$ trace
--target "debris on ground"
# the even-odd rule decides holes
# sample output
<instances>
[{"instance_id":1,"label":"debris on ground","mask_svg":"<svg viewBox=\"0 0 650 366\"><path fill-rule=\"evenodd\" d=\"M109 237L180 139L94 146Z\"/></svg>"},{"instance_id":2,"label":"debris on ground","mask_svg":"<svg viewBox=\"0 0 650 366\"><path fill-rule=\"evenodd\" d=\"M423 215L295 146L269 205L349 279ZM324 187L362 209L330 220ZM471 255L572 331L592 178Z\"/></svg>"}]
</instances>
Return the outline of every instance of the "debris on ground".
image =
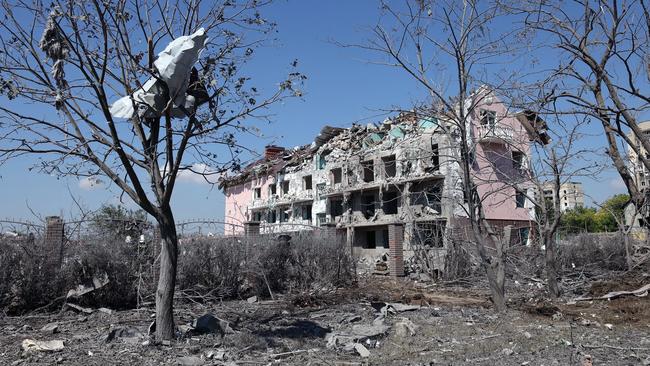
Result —
<instances>
[{"instance_id":1,"label":"debris on ground","mask_svg":"<svg viewBox=\"0 0 650 366\"><path fill-rule=\"evenodd\" d=\"M226 334L230 334L234 332L227 321L218 318L211 314L206 314L196 319L192 325L192 329L188 331L193 331L199 334L218 334L222 336ZM184 328L185 330L189 329Z\"/></svg>"},{"instance_id":2,"label":"debris on ground","mask_svg":"<svg viewBox=\"0 0 650 366\"><path fill-rule=\"evenodd\" d=\"M30 339L25 339L22 343L22 349L26 352L59 352L64 350L64 344L62 340L41 341Z\"/></svg>"},{"instance_id":3,"label":"debris on ground","mask_svg":"<svg viewBox=\"0 0 650 366\"><path fill-rule=\"evenodd\" d=\"M204 362L201 358L193 356L184 356L186 357L181 357L176 360L176 364L182 366L199 366L204 364Z\"/></svg>"},{"instance_id":4,"label":"debris on ground","mask_svg":"<svg viewBox=\"0 0 650 366\"><path fill-rule=\"evenodd\" d=\"M107 274L105 272L98 276L93 276L92 280L88 283L84 284L80 284L74 289L69 290L65 298L77 298L101 288L107 285L110 281Z\"/></svg>"},{"instance_id":5,"label":"debris on ground","mask_svg":"<svg viewBox=\"0 0 650 366\"><path fill-rule=\"evenodd\" d=\"M403 338L410 336L414 336L419 327L407 318L404 318L396 323L395 324L395 332L398 337Z\"/></svg>"},{"instance_id":6,"label":"debris on ground","mask_svg":"<svg viewBox=\"0 0 650 366\"><path fill-rule=\"evenodd\" d=\"M357 352L362 358L366 358L370 356L370 352L369 351L366 347L359 343L355 343L357 344L354 344L354 348Z\"/></svg>"},{"instance_id":7,"label":"debris on ground","mask_svg":"<svg viewBox=\"0 0 650 366\"><path fill-rule=\"evenodd\" d=\"M41 332L45 333L46 334L53 334L58 333L59 329L59 327L58 323L54 322L55 323L49 323L44 326L41 328Z\"/></svg>"},{"instance_id":8,"label":"debris on ground","mask_svg":"<svg viewBox=\"0 0 650 366\"><path fill-rule=\"evenodd\" d=\"M175 308L179 336L173 340L159 343L142 334L152 319L153 308L114 311L109 317L98 309L89 314L68 311L45 315L5 317L0 320L0 364L68 364L72 365L119 364L215 365L276 364L288 365L335 364L427 365L435 360L435 364L564 365L581 364L586 354L590 354L593 365L650 364L650 337L647 331L650 321L650 297L623 296L607 301L581 302L575 305L533 298L527 286L520 286L521 292L510 291L512 302L506 318L497 315L484 301L489 292L483 289L438 286L433 293L405 282L390 282L382 277L362 278L356 288L344 288L327 294L315 295L317 305L302 307L293 305L291 296L278 295L276 302L248 303L247 299L209 303L178 303ZM57 323L66 347L41 347L43 351L15 352L25 339L49 341L56 336L42 331L50 323ZM207 329L229 329L233 332L198 333L193 325L208 323ZM625 289L635 289L641 287L635 284ZM559 313L564 315L555 319L551 316ZM411 307L416 300L419 308Z\"/></svg>"},{"instance_id":9,"label":"debris on ground","mask_svg":"<svg viewBox=\"0 0 650 366\"><path fill-rule=\"evenodd\" d=\"M632 295L638 297L644 297L648 296L648 292L650 291L650 283L638 289L633 291L617 291L611 292L599 297L581 297L577 298L572 301L574 303L580 301L607 300L609 300L624 296L628 296Z\"/></svg>"},{"instance_id":10,"label":"debris on ground","mask_svg":"<svg viewBox=\"0 0 650 366\"><path fill-rule=\"evenodd\" d=\"M66 303L66 306L71 308L77 311L88 314L92 314L94 311L93 309L84 307L71 303Z\"/></svg>"},{"instance_id":11,"label":"debris on ground","mask_svg":"<svg viewBox=\"0 0 650 366\"><path fill-rule=\"evenodd\" d=\"M112 342L114 340L120 339L127 343L139 343L144 336L137 328L129 326L124 326L111 329L105 340L106 343Z\"/></svg>"}]
</instances>

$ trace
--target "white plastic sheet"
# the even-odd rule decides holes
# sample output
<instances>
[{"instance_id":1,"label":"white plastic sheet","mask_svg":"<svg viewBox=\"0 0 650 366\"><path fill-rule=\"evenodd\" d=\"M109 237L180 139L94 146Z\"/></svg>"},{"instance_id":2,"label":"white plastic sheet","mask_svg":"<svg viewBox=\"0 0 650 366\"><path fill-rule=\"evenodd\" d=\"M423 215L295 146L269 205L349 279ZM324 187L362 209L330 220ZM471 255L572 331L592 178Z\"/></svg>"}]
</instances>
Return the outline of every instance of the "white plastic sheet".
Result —
<instances>
[{"instance_id":1,"label":"white plastic sheet","mask_svg":"<svg viewBox=\"0 0 650 366\"><path fill-rule=\"evenodd\" d=\"M204 29L201 28L191 35L179 37L168 44L155 61L154 65L159 74L158 78L151 77L143 86L131 95L120 98L110 108L111 116L118 118L132 118L137 112L140 117L159 117L166 105L164 82L169 90L169 94L175 108L173 115L177 117L185 116L177 107L183 106L189 110L193 110L195 102L193 97L186 95L192 68L197 61L208 39Z\"/></svg>"}]
</instances>

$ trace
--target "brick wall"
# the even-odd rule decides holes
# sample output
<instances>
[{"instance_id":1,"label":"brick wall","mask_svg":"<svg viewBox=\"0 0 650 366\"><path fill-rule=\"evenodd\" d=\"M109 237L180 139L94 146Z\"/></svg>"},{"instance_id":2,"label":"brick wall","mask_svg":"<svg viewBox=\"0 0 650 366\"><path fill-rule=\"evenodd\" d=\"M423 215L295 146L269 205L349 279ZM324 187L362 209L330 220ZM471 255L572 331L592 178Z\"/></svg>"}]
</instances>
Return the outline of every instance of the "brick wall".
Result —
<instances>
[{"instance_id":1,"label":"brick wall","mask_svg":"<svg viewBox=\"0 0 650 366\"><path fill-rule=\"evenodd\" d=\"M403 251L404 229L402 224L390 224L388 227L388 232L389 236L388 240L389 244L389 265L390 275L393 277L399 277L404 276L404 255Z\"/></svg>"}]
</instances>

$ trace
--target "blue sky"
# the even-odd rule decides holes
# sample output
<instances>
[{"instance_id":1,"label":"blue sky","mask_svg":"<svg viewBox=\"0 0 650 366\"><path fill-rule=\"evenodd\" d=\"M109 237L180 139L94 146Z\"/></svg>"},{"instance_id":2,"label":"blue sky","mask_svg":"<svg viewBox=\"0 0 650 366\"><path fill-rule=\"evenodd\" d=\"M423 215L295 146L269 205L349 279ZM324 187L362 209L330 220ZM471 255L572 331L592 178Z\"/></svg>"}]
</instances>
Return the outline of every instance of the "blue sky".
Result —
<instances>
[{"instance_id":1,"label":"blue sky","mask_svg":"<svg viewBox=\"0 0 650 366\"><path fill-rule=\"evenodd\" d=\"M423 97L422 90L401 71L367 62L377 60L377 56L355 48L342 48L331 42L364 43L370 36L370 29L379 18L378 1L327 1L310 0L306 1L279 1L263 13L279 24L277 40L267 47L258 51L254 62L247 66L256 85L273 87L289 69L289 64L295 59L299 60L298 69L308 76L304 98L289 100L272 108L273 124L259 123L258 126L265 137L244 137L245 144L261 152L264 145L271 143L291 147L311 142L323 125L348 126L353 122L381 121L385 116L382 111L396 106L407 108ZM61 214L68 218L76 216L78 211L71 195L86 209L96 209L103 203L119 203L119 191L114 187L104 185L92 186L75 178L59 178L28 171L34 160L24 158L12 161L0 168L0 217L33 218L31 210L43 216ZM182 178L175 190L172 204L177 221L193 218L220 219L223 215L224 195L216 188L189 176ZM597 179L583 179L586 194L596 200L601 200L625 189L613 171L606 171ZM593 146L602 146L605 138L596 135L585 142ZM0 103L8 103L2 96ZM599 126L594 126L594 131L599 131Z\"/></svg>"}]
</instances>

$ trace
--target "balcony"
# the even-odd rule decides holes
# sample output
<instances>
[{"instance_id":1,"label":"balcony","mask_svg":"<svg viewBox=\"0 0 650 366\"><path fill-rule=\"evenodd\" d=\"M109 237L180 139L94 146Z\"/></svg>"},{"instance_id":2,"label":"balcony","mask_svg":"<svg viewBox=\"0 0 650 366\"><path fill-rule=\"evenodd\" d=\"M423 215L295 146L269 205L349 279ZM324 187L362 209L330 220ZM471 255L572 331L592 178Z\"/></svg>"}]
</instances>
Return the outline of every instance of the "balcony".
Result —
<instances>
[{"instance_id":1,"label":"balcony","mask_svg":"<svg viewBox=\"0 0 650 366\"><path fill-rule=\"evenodd\" d=\"M494 143L508 143L514 140L515 131L511 128L507 126L497 125L498 124L493 125L487 124L489 125L482 125L478 126L478 138L479 142Z\"/></svg>"}]
</instances>

